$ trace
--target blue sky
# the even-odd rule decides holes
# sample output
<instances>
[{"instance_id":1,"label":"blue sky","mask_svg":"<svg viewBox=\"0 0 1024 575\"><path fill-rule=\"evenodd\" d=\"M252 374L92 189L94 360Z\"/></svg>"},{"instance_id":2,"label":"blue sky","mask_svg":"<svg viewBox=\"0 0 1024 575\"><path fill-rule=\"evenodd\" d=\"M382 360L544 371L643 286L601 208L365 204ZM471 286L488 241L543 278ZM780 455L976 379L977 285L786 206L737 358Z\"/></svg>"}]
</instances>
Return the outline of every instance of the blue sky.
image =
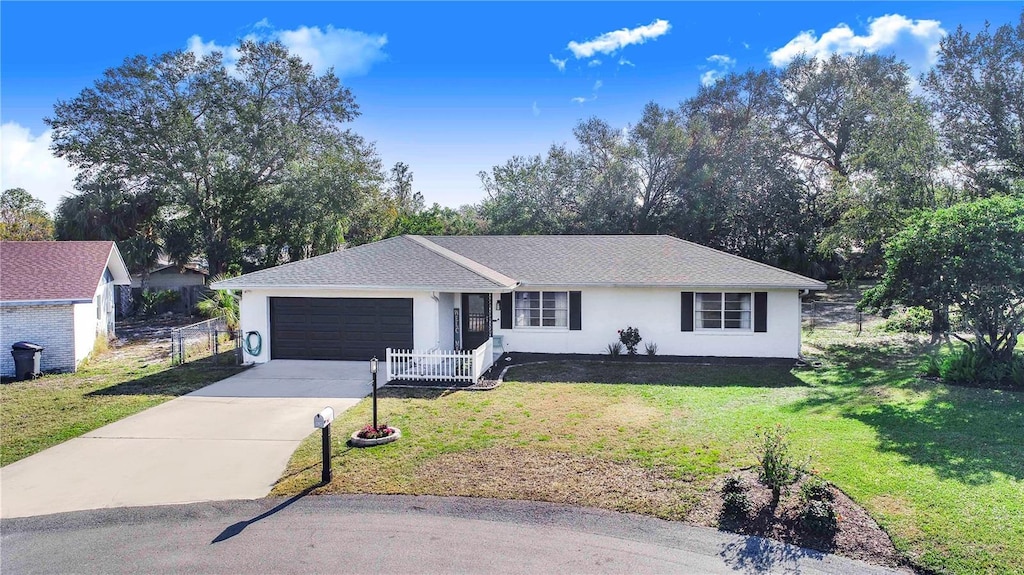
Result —
<instances>
[{"instance_id":1,"label":"blue sky","mask_svg":"<svg viewBox=\"0 0 1024 575\"><path fill-rule=\"evenodd\" d=\"M817 54L863 50L901 56L919 73L928 69L940 38L960 25L975 33L988 19L995 25L1017 21L1021 3L934 2L890 3L582 3L255 3L10 2L0 2L0 187L23 187L54 208L59 197L70 191L74 171L48 153L49 135L43 122L57 100L70 99L127 56L179 50L229 50L246 36L279 39L319 70L332 65L354 94L362 114L350 127L375 143L386 166L404 160L415 172L414 186L428 201L450 206L479 202L484 197L477 174L516 155L543 153L552 143L572 142L572 129L579 120L595 115L621 127L635 121L648 100L671 106L694 94L701 83L727 71L779 66L801 50Z\"/></svg>"}]
</instances>

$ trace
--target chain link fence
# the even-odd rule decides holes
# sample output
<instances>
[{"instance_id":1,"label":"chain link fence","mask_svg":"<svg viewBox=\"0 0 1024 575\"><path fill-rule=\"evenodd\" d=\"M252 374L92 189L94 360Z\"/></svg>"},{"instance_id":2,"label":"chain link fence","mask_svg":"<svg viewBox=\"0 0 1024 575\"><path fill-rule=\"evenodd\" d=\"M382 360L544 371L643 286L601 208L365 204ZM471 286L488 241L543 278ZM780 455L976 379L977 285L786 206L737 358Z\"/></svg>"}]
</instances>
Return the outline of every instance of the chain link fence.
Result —
<instances>
[{"instance_id":1,"label":"chain link fence","mask_svg":"<svg viewBox=\"0 0 1024 575\"><path fill-rule=\"evenodd\" d=\"M171 330L171 363L178 365L189 362L202 361L214 364L240 365L242 361L241 340L240 332L229 329L224 318L215 318Z\"/></svg>"},{"instance_id":2,"label":"chain link fence","mask_svg":"<svg viewBox=\"0 0 1024 575\"><path fill-rule=\"evenodd\" d=\"M844 302L831 302L813 301L802 303L802 327L806 330L812 331L818 329L844 331L854 333L858 335L863 331L865 322L876 319L876 317L857 310L856 303Z\"/></svg>"}]
</instances>

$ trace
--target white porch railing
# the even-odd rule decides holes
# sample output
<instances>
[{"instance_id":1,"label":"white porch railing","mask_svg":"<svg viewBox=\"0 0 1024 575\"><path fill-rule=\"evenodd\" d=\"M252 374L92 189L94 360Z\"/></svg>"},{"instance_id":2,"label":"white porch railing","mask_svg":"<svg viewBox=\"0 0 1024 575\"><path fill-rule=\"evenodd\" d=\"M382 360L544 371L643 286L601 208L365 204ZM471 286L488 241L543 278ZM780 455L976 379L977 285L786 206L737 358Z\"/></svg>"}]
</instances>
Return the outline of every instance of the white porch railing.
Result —
<instances>
[{"instance_id":1,"label":"white porch railing","mask_svg":"<svg viewBox=\"0 0 1024 575\"><path fill-rule=\"evenodd\" d=\"M473 350L453 351L441 350L418 351L386 348L386 368L387 381L399 380L456 381L476 382L493 363L493 340L489 338L485 343Z\"/></svg>"}]
</instances>

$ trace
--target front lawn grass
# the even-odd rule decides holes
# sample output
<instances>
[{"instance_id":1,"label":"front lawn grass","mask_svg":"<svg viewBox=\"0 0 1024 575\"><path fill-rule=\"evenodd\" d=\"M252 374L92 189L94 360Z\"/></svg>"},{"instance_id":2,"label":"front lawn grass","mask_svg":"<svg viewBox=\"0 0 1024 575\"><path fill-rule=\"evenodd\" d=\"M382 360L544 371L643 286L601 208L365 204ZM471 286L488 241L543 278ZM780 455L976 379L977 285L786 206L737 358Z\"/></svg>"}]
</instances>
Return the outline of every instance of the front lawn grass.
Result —
<instances>
[{"instance_id":1,"label":"front lawn grass","mask_svg":"<svg viewBox=\"0 0 1024 575\"><path fill-rule=\"evenodd\" d=\"M405 493L534 499L595 506L685 520L714 477L756 463L752 440L757 428L782 423L790 429L795 452L869 511L912 565L942 573L1024 573L1024 417L1024 393L946 386L913 377L926 347L918 338L871 334L858 338L811 334L806 343L826 364L820 369L797 370L771 367L559 362L510 369L505 384L492 392L444 392L384 390L379 406L382 420L402 429L403 439L387 446L361 450L345 448L347 435L369 421L370 403L366 400L334 421L334 481L317 492ZM297 451L274 494L295 494L319 483L319 437L310 436Z\"/></svg>"},{"instance_id":2,"label":"front lawn grass","mask_svg":"<svg viewBox=\"0 0 1024 575\"><path fill-rule=\"evenodd\" d=\"M141 342L120 348L102 352L91 358L75 373L51 374L34 380L10 382L0 385L0 465L7 465L47 448L200 388L238 372L242 368L228 367L211 367L201 362L172 367L164 349L154 353L153 347Z\"/></svg>"}]
</instances>

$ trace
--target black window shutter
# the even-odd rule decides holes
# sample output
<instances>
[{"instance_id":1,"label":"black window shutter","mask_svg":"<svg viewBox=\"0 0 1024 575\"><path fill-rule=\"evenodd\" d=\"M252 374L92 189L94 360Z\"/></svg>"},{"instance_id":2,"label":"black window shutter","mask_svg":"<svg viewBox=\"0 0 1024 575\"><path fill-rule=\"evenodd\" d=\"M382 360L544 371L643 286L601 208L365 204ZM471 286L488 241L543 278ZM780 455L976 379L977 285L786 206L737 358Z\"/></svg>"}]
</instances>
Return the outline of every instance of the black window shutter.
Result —
<instances>
[{"instance_id":1,"label":"black window shutter","mask_svg":"<svg viewBox=\"0 0 1024 575\"><path fill-rule=\"evenodd\" d=\"M754 332L767 332L767 292L754 292Z\"/></svg>"},{"instance_id":2,"label":"black window shutter","mask_svg":"<svg viewBox=\"0 0 1024 575\"><path fill-rule=\"evenodd\" d=\"M694 331L694 292L681 292L681 331L688 332Z\"/></svg>"},{"instance_id":3,"label":"black window shutter","mask_svg":"<svg viewBox=\"0 0 1024 575\"><path fill-rule=\"evenodd\" d=\"M512 329L512 320L513 316L512 301L512 292L500 293L500 303L501 329Z\"/></svg>"},{"instance_id":4,"label":"black window shutter","mask_svg":"<svg viewBox=\"0 0 1024 575\"><path fill-rule=\"evenodd\" d=\"M569 291L569 330L581 330L581 291Z\"/></svg>"}]
</instances>

